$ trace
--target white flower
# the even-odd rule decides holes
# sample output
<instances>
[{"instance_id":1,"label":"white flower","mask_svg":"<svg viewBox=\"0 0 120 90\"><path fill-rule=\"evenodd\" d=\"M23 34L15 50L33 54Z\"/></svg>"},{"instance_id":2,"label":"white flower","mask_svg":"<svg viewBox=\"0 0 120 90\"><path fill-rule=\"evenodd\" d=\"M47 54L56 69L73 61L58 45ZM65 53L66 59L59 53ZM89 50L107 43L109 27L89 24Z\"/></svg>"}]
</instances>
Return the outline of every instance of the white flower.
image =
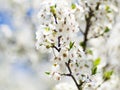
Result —
<instances>
[{"instance_id":1,"label":"white flower","mask_svg":"<svg viewBox=\"0 0 120 90\"><path fill-rule=\"evenodd\" d=\"M37 46L41 45L45 46L48 50L52 48L54 56L52 57L53 67L52 65L51 76L56 79L60 80L62 74L72 74L78 81L80 80L84 82L85 83L93 83L92 79L90 78L95 78L100 79L96 77L92 77L92 73L93 63L92 61L97 54L89 55L82 49L83 47L81 44L85 38L85 32L88 27L89 30L87 38L88 39L94 37L94 35L102 35L111 29L114 22L115 12L115 11L118 11L114 9L116 7L109 7L111 6L110 1L104 0L98 1L100 0L80 0L76 3L71 3L71 0L70 2L73 6L68 5L68 2L67 2L63 0L57 1L57 0L54 2L50 2L50 1L43 3L41 9L39 13L40 29L37 34ZM83 37L79 36L80 30L83 35ZM86 41L88 46L89 48L89 42Z\"/></svg>"},{"instance_id":2,"label":"white flower","mask_svg":"<svg viewBox=\"0 0 120 90\"><path fill-rule=\"evenodd\" d=\"M57 84L53 90L77 90L77 88L71 84L69 83L70 84L66 83L60 83L58 84Z\"/></svg>"}]
</instances>

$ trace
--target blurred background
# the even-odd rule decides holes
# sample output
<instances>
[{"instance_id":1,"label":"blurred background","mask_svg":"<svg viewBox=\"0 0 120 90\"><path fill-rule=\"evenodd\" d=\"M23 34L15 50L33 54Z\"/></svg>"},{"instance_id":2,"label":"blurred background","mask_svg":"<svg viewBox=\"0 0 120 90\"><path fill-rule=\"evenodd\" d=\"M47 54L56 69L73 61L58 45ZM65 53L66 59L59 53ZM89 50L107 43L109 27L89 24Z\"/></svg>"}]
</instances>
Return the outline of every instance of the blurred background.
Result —
<instances>
[{"instance_id":1,"label":"blurred background","mask_svg":"<svg viewBox=\"0 0 120 90\"><path fill-rule=\"evenodd\" d=\"M49 70L49 62L47 61L49 56L50 55L46 55L46 53L36 50L35 45L36 39L35 37L35 33L37 29L37 15L40 5L41 0L0 0L0 90L50 90L52 86L53 88L54 82L55 81L51 80L48 76L46 76L44 72L48 70Z\"/></svg>"},{"instance_id":2,"label":"blurred background","mask_svg":"<svg viewBox=\"0 0 120 90\"><path fill-rule=\"evenodd\" d=\"M39 10L40 4L42 0L0 0L0 90L53 90L53 88L56 83L54 80L45 75L45 71L48 71L50 68L50 63L49 61L50 55L45 53L45 52L38 50L36 50L35 45L36 40L35 35L35 33L39 25L38 26L37 19L37 14ZM120 19L118 14L118 18L116 20L117 24L114 28L114 32L112 32L111 37L107 45L109 44L111 48L112 49L108 52L110 53L110 57L108 58L112 58L112 59L111 63L115 62L115 67L117 63L118 68L117 66L116 68L117 72L119 72L120 64L119 66L120 60L120 29L119 24L120 26ZM118 73L118 77L119 75L120 73ZM115 42L112 41L114 40ZM112 60L115 59L114 61Z\"/></svg>"}]
</instances>

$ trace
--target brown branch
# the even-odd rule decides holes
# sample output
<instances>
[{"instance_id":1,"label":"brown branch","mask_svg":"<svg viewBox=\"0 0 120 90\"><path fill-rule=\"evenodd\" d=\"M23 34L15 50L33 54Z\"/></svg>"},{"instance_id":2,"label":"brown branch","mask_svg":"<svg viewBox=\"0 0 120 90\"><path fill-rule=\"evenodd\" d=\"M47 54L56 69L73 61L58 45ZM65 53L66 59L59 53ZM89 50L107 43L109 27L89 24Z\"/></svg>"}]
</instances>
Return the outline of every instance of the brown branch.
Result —
<instances>
[{"instance_id":1,"label":"brown branch","mask_svg":"<svg viewBox=\"0 0 120 90\"><path fill-rule=\"evenodd\" d=\"M72 73L72 71L70 67L71 60L67 61L69 62L65 62L65 64L69 72L69 74L62 74L60 75L67 76L68 76L72 78L74 82L78 89L78 90L82 90L82 86L84 82L82 82L79 84L76 79Z\"/></svg>"},{"instance_id":2,"label":"brown branch","mask_svg":"<svg viewBox=\"0 0 120 90\"><path fill-rule=\"evenodd\" d=\"M86 25L84 36L83 45L83 50L86 51L86 48L88 39L87 39L89 31L90 31L91 23L92 25L91 19L94 15L93 10L89 7L90 12L89 10L88 15L89 16L85 15Z\"/></svg>"},{"instance_id":3,"label":"brown branch","mask_svg":"<svg viewBox=\"0 0 120 90\"><path fill-rule=\"evenodd\" d=\"M53 44L54 45L50 46L59 52L61 51L60 45L61 46L60 42L60 38L63 36L58 36L58 47Z\"/></svg>"},{"instance_id":4,"label":"brown branch","mask_svg":"<svg viewBox=\"0 0 120 90\"><path fill-rule=\"evenodd\" d=\"M51 47L56 49L54 50L58 50L56 51L60 52L61 48L59 48L54 45Z\"/></svg>"},{"instance_id":5,"label":"brown branch","mask_svg":"<svg viewBox=\"0 0 120 90\"><path fill-rule=\"evenodd\" d=\"M99 10L100 2L97 2L96 8L94 9Z\"/></svg>"},{"instance_id":6,"label":"brown branch","mask_svg":"<svg viewBox=\"0 0 120 90\"><path fill-rule=\"evenodd\" d=\"M94 15L94 10L92 10L90 6L88 6L87 2L86 5L89 9L88 15L85 15L86 25L85 31L84 34L83 46L83 50L86 51L87 44L88 38L88 34L90 30L90 28L92 24L91 18L96 15ZM98 2L95 8L96 11L99 10L100 2Z\"/></svg>"},{"instance_id":7,"label":"brown branch","mask_svg":"<svg viewBox=\"0 0 120 90\"><path fill-rule=\"evenodd\" d=\"M68 69L69 73L68 76L70 76L72 78L76 85L78 89L79 90L79 85L77 81L73 75L72 76L72 72L70 66L70 59L67 64L67 61L65 64Z\"/></svg>"},{"instance_id":8,"label":"brown branch","mask_svg":"<svg viewBox=\"0 0 120 90\"><path fill-rule=\"evenodd\" d=\"M55 23L58 24L57 18L56 14L53 14L54 20L55 18Z\"/></svg>"}]
</instances>

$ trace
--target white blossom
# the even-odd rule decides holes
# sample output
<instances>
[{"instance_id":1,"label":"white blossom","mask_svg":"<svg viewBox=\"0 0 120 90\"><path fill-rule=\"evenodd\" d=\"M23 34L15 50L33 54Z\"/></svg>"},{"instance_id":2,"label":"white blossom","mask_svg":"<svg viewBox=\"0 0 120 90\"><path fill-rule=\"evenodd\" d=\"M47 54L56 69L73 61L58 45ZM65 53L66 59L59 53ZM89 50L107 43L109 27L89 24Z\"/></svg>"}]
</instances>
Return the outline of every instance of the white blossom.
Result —
<instances>
[{"instance_id":1,"label":"white blossom","mask_svg":"<svg viewBox=\"0 0 120 90\"><path fill-rule=\"evenodd\" d=\"M97 57L99 57L97 52L92 52L93 49L93 51L97 51L95 47L91 48L93 46L88 42L90 38L95 38L106 35L107 32L112 29L114 22L115 15L118 11L113 0L100 0L102 1L96 0L77 0L77 2L73 3L69 3L65 1L61 0L62 1L57 1L51 2L47 1L41 4L41 7L38 16L40 27L36 34L37 43L36 44L37 48L39 48L43 46L48 50L52 49L53 53L52 59L51 60L53 64L52 71L51 69L51 74L55 79L60 80L62 75L63 76L68 76L72 77L75 82L76 79L76 82L83 83L83 86L90 84L91 86L94 82L94 84L98 85L103 81L99 82L95 83L94 77L96 81L103 80L102 75L103 74L101 69L106 65L102 63L101 66L98 66L99 60L96 65L95 63L96 63L94 59ZM84 37L79 36L80 32L83 36ZM98 78L97 76L98 70L99 71ZM85 46L86 42L88 44ZM85 49L85 47L90 47ZM111 2L113 3L111 5L110 1ZM96 74L96 76L93 75Z\"/></svg>"}]
</instances>

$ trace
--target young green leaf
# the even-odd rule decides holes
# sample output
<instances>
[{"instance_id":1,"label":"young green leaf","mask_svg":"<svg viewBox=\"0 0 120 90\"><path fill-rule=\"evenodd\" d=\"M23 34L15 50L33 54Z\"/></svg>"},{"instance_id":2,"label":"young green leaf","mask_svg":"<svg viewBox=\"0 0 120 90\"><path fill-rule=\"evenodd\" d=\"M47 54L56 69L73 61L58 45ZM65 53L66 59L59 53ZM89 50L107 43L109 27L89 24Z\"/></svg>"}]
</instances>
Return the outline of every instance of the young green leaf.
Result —
<instances>
[{"instance_id":1,"label":"young green leaf","mask_svg":"<svg viewBox=\"0 0 120 90\"><path fill-rule=\"evenodd\" d=\"M45 31L49 31L51 29L49 27L45 27Z\"/></svg>"},{"instance_id":2,"label":"young green leaf","mask_svg":"<svg viewBox=\"0 0 120 90\"><path fill-rule=\"evenodd\" d=\"M50 11L54 16L56 13L56 9L55 11L56 5L52 5L54 6L50 6Z\"/></svg>"},{"instance_id":3,"label":"young green leaf","mask_svg":"<svg viewBox=\"0 0 120 90\"><path fill-rule=\"evenodd\" d=\"M84 43L85 42L80 42L79 45L83 47L85 46Z\"/></svg>"},{"instance_id":4,"label":"young green leaf","mask_svg":"<svg viewBox=\"0 0 120 90\"><path fill-rule=\"evenodd\" d=\"M109 6L106 6L105 9L107 13L111 13L111 10Z\"/></svg>"},{"instance_id":5,"label":"young green leaf","mask_svg":"<svg viewBox=\"0 0 120 90\"><path fill-rule=\"evenodd\" d=\"M70 41L69 46L69 50L71 50L73 48L74 44L75 43Z\"/></svg>"},{"instance_id":6,"label":"young green leaf","mask_svg":"<svg viewBox=\"0 0 120 90\"><path fill-rule=\"evenodd\" d=\"M87 50L86 52L91 55L93 54L92 50L88 49Z\"/></svg>"},{"instance_id":7,"label":"young green leaf","mask_svg":"<svg viewBox=\"0 0 120 90\"><path fill-rule=\"evenodd\" d=\"M113 71L106 71L108 72L104 72L103 79L106 81L110 79L113 73Z\"/></svg>"},{"instance_id":8,"label":"young green leaf","mask_svg":"<svg viewBox=\"0 0 120 90\"><path fill-rule=\"evenodd\" d=\"M110 31L111 30L107 27L106 26L104 33L106 33Z\"/></svg>"},{"instance_id":9,"label":"young green leaf","mask_svg":"<svg viewBox=\"0 0 120 90\"><path fill-rule=\"evenodd\" d=\"M45 74L50 75L50 72L45 72Z\"/></svg>"},{"instance_id":10,"label":"young green leaf","mask_svg":"<svg viewBox=\"0 0 120 90\"><path fill-rule=\"evenodd\" d=\"M77 8L76 7L76 6L73 2L71 5L72 10L73 9Z\"/></svg>"},{"instance_id":11,"label":"young green leaf","mask_svg":"<svg viewBox=\"0 0 120 90\"><path fill-rule=\"evenodd\" d=\"M98 67L94 66L92 68L92 75L95 75L97 72L97 68Z\"/></svg>"},{"instance_id":12,"label":"young green leaf","mask_svg":"<svg viewBox=\"0 0 120 90\"><path fill-rule=\"evenodd\" d=\"M92 74L93 75L97 73L97 67L100 63L101 59L99 58L98 58L94 61L93 61Z\"/></svg>"},{"instance_id":13,"label":"young green leaf","mask_svg":"<svg viewBox=\"0 0 120 90\"><path fill-rule=\"evenodd\" d=\"M97 58L93 63L94 66L98 66L100 64L101 58Z\"/></svg>"}]
</instances>

